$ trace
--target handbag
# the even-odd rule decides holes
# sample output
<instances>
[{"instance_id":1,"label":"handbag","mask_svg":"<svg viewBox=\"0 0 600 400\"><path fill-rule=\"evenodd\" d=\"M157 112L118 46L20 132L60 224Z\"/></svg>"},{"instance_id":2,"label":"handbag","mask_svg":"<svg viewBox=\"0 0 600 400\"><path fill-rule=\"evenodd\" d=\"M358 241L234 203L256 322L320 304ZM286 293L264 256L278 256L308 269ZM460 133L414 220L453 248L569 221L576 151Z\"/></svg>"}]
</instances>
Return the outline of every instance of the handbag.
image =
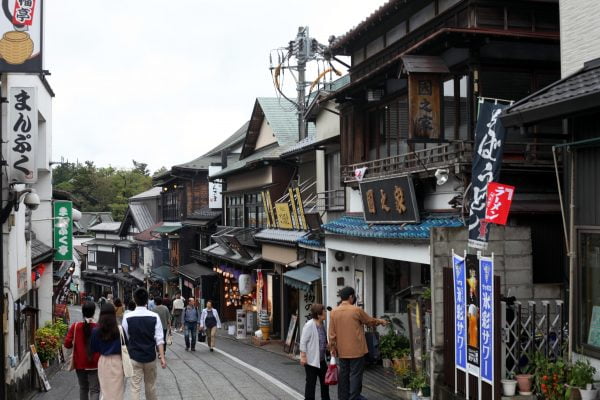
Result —
<instances>
[{"instance_id":1,"label":"handbag","mask_svg":"<svg viewBox=\"0 0 600 400\"><path fill-rule=\"evenodd\" d=\"M124 376L128 378L133 376L133 368L130 356L125 342L123 330L121 326L119 326L120 339L121 345L121 353L122 361Z\"/></svg>"},{"instance_id":2,"label":"handbag","mask_svg":"<svg viewBox=\"0 0 600 400\"><path fill-rule=\"evenodd\" d=\"M77 323L76 322L74 328L74 332L73 343L72 348L68 357L69 358L66 369L67 371L71 371L75 370L75 365L74 352L76 344Z\"/></svg>"},{"instance_id":3,"label":"handbag","mask_svg":"<svg viewBox=\"0 0 600 400\"><path fill-rule=\"evenodd\" d=\"M206 340L206 334L204 330L200 330L198 333L198 342L204 343Z\"/></svg>"},{"instance_id":4,"label":"handbag","mask_svg":"<svg viewBox=\"0 0 600 400\"><path fill-rule=\"evenodd\" d=\"M172 345L173 343L173 338L171 330L169 329L166 340L167 345Z\"/></svg>"},{"instance_id":5,"label":"handbag","mask_svg":"<svg viewBox=\"0 0 600 400\"><path fill-rule=\"evenodd\" d=\"M338 381L338 371L336 362L335 357L331 357L331 360L328 366L328 368L325 377L324 383L327 385L337 385Z\"/></svg>"}]
</instances>

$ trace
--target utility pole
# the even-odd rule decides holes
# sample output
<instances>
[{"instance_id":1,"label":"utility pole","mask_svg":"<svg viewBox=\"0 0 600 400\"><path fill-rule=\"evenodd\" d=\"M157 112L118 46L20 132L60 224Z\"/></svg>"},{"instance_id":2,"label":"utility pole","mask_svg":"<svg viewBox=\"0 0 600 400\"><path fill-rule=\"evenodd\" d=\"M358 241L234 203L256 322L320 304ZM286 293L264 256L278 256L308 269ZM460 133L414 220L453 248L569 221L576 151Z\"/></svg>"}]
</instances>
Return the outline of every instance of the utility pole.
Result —
<instances>
[{"instance_id":1,"label":"utility pole","mask_svg":"<svg viewBox=\"0 0 600 400\"><path fill-rule=\"evenodd\" d=\"M298 75L297 88L298 121L299 141L306 137L306 123L305 119L306 101L305 97L306 83L305 77L306 69L306 64L309 57L309 32L308 27L300 27L296 39L296 54Z\"/></svg>"}]
</instances>

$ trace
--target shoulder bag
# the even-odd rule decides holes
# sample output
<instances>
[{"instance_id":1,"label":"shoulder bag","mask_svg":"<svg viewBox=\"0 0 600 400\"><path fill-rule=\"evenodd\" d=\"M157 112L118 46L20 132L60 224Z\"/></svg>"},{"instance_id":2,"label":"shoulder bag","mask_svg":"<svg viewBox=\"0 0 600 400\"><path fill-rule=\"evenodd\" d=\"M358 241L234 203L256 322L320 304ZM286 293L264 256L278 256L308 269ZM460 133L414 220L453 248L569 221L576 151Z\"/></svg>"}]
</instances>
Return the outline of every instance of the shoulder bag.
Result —
<instances>
[{"instance_id":1,"label":"shoulder bag","mask_svg":"<svg viewBox=\"0 0 600 400\"><path fill-rule=\"evenodd\" d=\"M74 357L76 342L76 335L78 323L75 323L74 327L73 328L74 332L73 335L72 348L70 352L69 359L66 370L71 371L75 370L75 357Z\"/></svg>"},{"instance_id":2,"label":"shoulder bag","mask_svg":"<svg viewBox=\"0 0 600 400\"><path fill-rule=\"evenodd\" d=\"M121 353L122 361L124 376L128 378L133 377L133 368L131 360L126 344L122 327L120 325L119 327L121 347Z\"/></svg>"}]
</instances>

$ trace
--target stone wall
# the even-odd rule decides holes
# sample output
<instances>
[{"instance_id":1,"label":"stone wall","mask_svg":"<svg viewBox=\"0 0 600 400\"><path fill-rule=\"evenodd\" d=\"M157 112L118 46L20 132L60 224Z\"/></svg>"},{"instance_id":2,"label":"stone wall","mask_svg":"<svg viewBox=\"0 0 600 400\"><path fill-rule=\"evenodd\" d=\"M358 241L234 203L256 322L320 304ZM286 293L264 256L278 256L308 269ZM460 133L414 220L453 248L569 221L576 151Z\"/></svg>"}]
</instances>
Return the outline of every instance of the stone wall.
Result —
<instances>
[{"instance_id":1,"label":"stone wall","mask_svg":"<svg viewBox=\"0 0 600 400\"><path fill-rule=\"evenodd\" d=\"M562 294L560 285L543 285L533 284L531 231L529 227L495 226L491 227L488 249L482 255L494 254L494 260L495 274L501 277L501 293L506 296L513 296L522 301L533 300L560 299ZM431 256L432 314L432 382L435 386L443 380L443 346L444 342L443 285L443 268L450 267L452 250L461 256L467 248L468 228L433 228L431 234L430 242Z\"/></svg>"}]
</instances>

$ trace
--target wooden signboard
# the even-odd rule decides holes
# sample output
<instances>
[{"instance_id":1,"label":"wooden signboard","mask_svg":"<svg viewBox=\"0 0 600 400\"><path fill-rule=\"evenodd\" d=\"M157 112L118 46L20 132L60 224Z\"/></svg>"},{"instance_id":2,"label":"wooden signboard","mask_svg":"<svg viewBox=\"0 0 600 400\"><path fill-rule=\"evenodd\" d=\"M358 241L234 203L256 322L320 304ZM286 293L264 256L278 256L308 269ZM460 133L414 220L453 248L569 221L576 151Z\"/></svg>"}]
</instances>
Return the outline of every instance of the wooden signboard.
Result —
<instances>
[{"instance_id":1,"label":"wooden signboard","mask_svg":"<svg viewBox=\"0 0 600 400\"><path fill-rule=\"evenodd\" d=\"M278 227L284 229L294 229L292 219L288 203L286 202L284 203L276 203L275 206L277 217Z\"/></svg>"},{"instance_id":2,"label":"wooden signboard","mask_svg":"<svg viewBox=\"0 0 600 400\"><path fill-rule=\"evenodd\" d=\"M40 379L42 388L47 392L51 389L51 387L37 352L35 345L30 345L31 355L33 359L38 375Z\"/></svg>"},{"instance_id":3,"label":"wooden signboard","mask_svg":"<svg viewBox=\"0 0 600 400\"><path fill-rule=\"evenodd\" d=\"M436 141L441 139L441 112L440 91L441 83L440 76L436 74L413 73L409 75L409 139L416 141Z\"/></svg>"},{"instance_id":4,"label":"wooden signboard","mask_svg":"<svg viewBox=\"0 0 600 400\"><path fill-rule=\"evenodd\" d=\"M290 352L291 353L293 349L293 341L297 323L297 315L292 315L290 321L289 327L284 346L284 351Z\"/></svg>"}]
</instances>

